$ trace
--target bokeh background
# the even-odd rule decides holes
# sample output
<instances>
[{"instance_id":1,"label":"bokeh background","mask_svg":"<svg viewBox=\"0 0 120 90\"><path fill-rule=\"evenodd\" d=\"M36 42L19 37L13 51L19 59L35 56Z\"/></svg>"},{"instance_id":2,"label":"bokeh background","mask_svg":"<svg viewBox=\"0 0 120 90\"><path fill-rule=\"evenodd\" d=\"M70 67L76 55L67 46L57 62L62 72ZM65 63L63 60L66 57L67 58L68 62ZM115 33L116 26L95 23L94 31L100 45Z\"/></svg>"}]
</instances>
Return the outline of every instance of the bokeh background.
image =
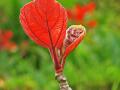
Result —
<instances>
[{"instance_id":1,"label":"bokeh background","mask_svg":"<svg viewBox=\"0 0 120 90\"><path fill-rule=\"evenodd\" d=\"M70 83L71 87L75 90L120 90L120 0L57 0L66 8L68 15L68 26L72 24L83 24L87 30L87 34L84 40L69 56L67 60L64 72ZM0 90L60 90L56 81L55 82L53 64L48 50L37 45L32 41L25 35L21 26L19 22L19 12L21 7L26 3L31 0L0 0Z\"/></svg>"}]
</instances>

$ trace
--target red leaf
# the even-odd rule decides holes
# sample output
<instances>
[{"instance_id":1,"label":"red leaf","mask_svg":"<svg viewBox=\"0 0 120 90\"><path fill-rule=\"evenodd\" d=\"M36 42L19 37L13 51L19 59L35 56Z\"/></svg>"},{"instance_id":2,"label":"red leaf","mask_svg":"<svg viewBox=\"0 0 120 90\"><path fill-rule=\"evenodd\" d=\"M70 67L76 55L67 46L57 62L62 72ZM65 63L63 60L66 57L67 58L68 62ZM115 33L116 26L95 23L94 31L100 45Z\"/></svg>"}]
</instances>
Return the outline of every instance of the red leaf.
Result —
<instances>
[{"instance_id":1,"label":"red leaf","mask_svg":"<svg viewBox=\"0 0 120 90\"><path fill-rule=\"evenodd\" d=\"M27 35L34 41L38 44L42 46L50 49L56 47L60 47L62 44L62 42L65 36L66 26L67 19L66 15L66 11L65 10L59 3L54 0L34 0L36 1L32 1L24 6L21 10L20 16L20 20L23 27Z\"/></svg>"}]
</instances>

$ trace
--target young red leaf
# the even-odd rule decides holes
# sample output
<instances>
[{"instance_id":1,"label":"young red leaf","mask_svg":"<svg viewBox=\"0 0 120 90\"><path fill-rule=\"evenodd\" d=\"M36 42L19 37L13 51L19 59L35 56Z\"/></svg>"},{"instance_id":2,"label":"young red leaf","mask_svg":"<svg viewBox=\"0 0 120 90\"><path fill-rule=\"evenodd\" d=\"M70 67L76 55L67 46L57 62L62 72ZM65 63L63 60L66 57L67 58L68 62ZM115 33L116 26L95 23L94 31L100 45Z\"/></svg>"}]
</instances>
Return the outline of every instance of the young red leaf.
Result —
<instances>
[{"instance_id":1,"label":"young red leaf","mask_svg":"<svg viewBox=\"0 0 120 90\"><path fill-rule=\"evenodd\" d=\"M21 10L20 16L20 20L23 27L27 35L34 41L38 44L44 47L51 49L55 47L60 47L62 44L62 42L65 36L66 26L67 19L66 15L66 11L65 10L59 3L54 0L34 0L36 1L32 1L24 6Z\"/></svg>"},{"instance_id":2,"label":"young red leaf","mask_svg":"<svg viewBox=\"0 0 120 90\"><path fill-rule=\"evenodd\" d=\"M24 30L29 37L38 44L46 48L49 48L50 52L55 64L55 68L56 70L61 69L61 66L58 60L58 58L55 51L55 48L60 48L62 46L64 37L65 37L67 21L67 17L65 9L56 1L54 0L34 0L27 4L21 9L20 16L20 21L24 29Z\"/></svg>"}]
</instances>

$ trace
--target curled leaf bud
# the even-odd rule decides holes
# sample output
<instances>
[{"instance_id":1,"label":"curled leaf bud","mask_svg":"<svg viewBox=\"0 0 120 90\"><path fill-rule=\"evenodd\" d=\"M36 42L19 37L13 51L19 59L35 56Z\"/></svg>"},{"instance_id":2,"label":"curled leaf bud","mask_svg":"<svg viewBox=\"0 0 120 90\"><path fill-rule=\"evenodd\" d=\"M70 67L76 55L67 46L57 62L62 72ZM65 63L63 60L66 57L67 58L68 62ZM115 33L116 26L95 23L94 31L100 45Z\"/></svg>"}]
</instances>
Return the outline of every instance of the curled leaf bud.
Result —
<instances>
[{"instance_id":1,"label":"curled leaf bud","mask_svg":"<svg viewBox=\"0 0 120 90\"><path fill-rule=\"evenodd\" d=\"M80 25L73 25L69 27L66 31L66 36L64 40L64 48L66 48L71 44L77 39L80 37L81 37L82 33L86 31L85 30L84 26Z\"/></svg>"}]
</instances>

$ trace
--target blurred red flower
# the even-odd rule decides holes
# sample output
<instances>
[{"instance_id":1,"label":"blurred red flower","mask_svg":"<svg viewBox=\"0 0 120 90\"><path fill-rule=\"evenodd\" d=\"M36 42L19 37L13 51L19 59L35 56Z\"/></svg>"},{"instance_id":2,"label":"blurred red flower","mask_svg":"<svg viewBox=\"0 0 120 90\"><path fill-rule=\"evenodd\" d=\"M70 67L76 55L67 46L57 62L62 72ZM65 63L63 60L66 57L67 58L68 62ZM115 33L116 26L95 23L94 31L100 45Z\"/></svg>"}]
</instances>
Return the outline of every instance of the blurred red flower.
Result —
<instances>
[{"instance_id":1,"label":"blurred red flower","mask_svg":"<svg viewBox=\"0 0 120 90\"><path fill-rule=\"evenodd\" d=\"M76 4L74 8L71 9L67 9L68 18L72 21L76 21L74 22L78 24L80 23L83 24L84 23L84 19L88 13L91 13L92 15L92 13L95 9L96 8L96 4L93 2L92 2L88 3L88 4L84 6L80 6L79 4ZM97 20L96 22L95 19L93 23L93 19L92 21L88 22L88 25L92 27L95 27L96 25ZM93 24L94 24L94 25L93 26Z\"/></svg>"},{"instance_id":2,"label":"blurred red flower","mask_svg":"<svg viewBox=\"0 0 120 90\"><path fill-rule=\"evenodd\" d=\"M97 26L97 21L96 20L92 20L87 22L88 27L93 28L96 26Z\"/></svg>"},{"instance_id":3,"label":"blurred red flower","mask_svg":"<svg viewBox=\"0 0 120 90\"><path fill-rule=\"evenodd\" d=\"M16 43L12 42L11 40L13 36L13 32L9 30L7 31L0 30L0 50L4 50L3 49L5 50L12 51L12 52L16 50L17 46Z\"/></svg>"}]
</instances>

